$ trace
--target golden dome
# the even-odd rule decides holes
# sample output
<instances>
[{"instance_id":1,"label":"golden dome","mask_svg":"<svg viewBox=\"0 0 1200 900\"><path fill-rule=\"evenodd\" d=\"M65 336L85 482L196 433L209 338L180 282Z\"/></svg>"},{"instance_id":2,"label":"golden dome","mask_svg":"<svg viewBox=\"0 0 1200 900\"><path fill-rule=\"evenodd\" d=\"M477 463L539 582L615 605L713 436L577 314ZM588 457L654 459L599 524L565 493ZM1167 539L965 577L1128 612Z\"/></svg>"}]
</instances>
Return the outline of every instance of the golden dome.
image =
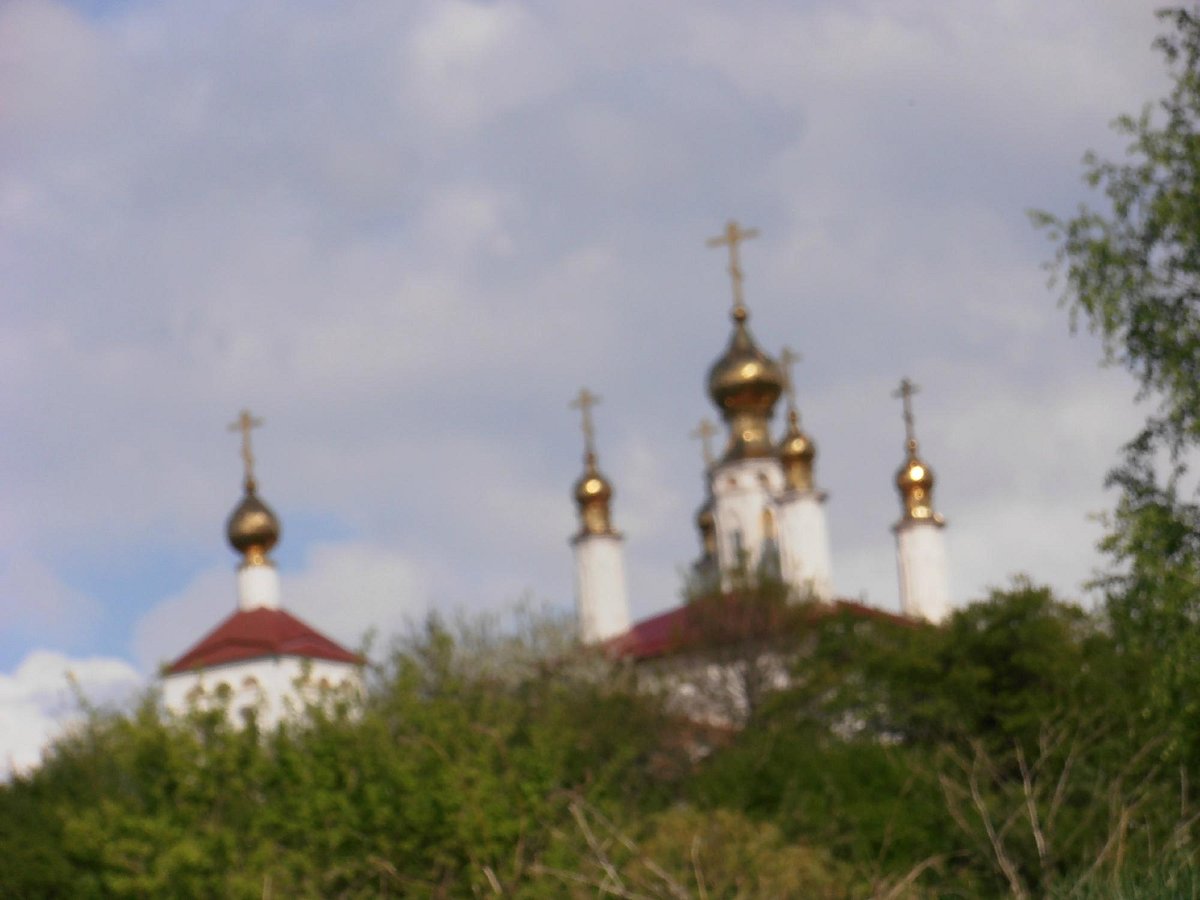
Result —
<instances>
[{"instance_id":1,"label":"golden dome","mask_svg":"<svg viewBox=\"0 0 1200 900\"><path fill-rule=\"evenodd\" d=\"M576 482L574 488L574 496L580 512L581 523L580 536L588 534L616 534L611 524L610 502L614 492L611 484L597 469L595 453L589 451L585 456L585 471Z\"/></svg>"},{"instance_id":2,"label":"golden dome","mask_svg":"<svg viewBox=\"0 0 1200 900\"><path fill-rule=\"evenodd\" d=\"M896 474L896 484L901 496L904 520L927 520L942 524L943 520L932 508L932 493L935 482L934 474L930 468L917 454L917 442L910 439L907 444L907 458Z\"/></svg>"},{"instance_id":3,"label":"golden dome","mask_svg":"<svg viewBox=\"0 0 1200 900\"><path fill-rule=\"evenodd\" d=\"M734 330L726 351L710 368L708 378L708 392L730 428L730 440L722 461L769 456L774 452L768 432L768 422L784 385L784 374L777 362L765 354L755 343L746 324L747 316L745 308L740 306L733 311Z\"/></svg>"},{"instance_id":4,"label":"golden dome","mask_svg":"<svg viewBox=\"0 0 1200 900\"><path fill-rule=\"evenodd\" d=\"M794 490L811 490L813 486L813 465L816 455L816 445L807 434L800 429L798 415L795 409L790 409L788 417L788 428L778 447L778 453L784 472L788 488Z\"/></svg>"},{"instance_id":5,"label":"golden dome","mask_svg":"<svg viewBox=\"0 0 1200 900\"><path fill-rule=\"evenodd\" d=\"M257 495L253 482L247 482L245 495L228 519L226 529L230 544L245 557L246 563L259 564L267 561L267 555L278 542L281 532L281 525L276 515Z\"/></svg>"}]
</instances>

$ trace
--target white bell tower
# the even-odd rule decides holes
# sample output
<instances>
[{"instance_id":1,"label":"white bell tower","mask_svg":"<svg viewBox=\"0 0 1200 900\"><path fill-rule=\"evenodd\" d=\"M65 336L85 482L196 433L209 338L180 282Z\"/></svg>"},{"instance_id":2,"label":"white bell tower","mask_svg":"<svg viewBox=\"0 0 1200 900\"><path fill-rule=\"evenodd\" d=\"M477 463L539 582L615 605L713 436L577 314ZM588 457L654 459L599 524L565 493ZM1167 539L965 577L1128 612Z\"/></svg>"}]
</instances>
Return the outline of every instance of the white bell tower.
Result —
<instances>
[{"instance_id":1,"label":"white bell tower","mask_svg":"<svg viewBox=\"0 0 1200 900\"><path fill-rule=\"evenodd\" d=\"M906 431L906 459L896 474L896 484L901 497L902 517L892 528L895 533L901 610L906 615L937 623L946 617L951 605L946 548L944 535L945 519L933 510L932 493L935 480L932 470L918 455L918 443L915 436L911 399L919 388L905 377L893 396L902 398Z\"/></svg>"},{"instance_id":2,"label":"white bell tower","mask_svg":"<svg viewBox=\"0 0 1200 900\"><path fill-rule=\"evenodd\" d=\"M597 644L627 632L631 626L623 554L623 537L612 527L610 504L614 489L597 467L591 409L601 399L584 388L571 404L571 408L580 410L585 441L584 472L575 484L574 493L580 516L580 529L572 539L575 557L577 614L580 641L585 644Z\"/></svg>"}]
</instances>

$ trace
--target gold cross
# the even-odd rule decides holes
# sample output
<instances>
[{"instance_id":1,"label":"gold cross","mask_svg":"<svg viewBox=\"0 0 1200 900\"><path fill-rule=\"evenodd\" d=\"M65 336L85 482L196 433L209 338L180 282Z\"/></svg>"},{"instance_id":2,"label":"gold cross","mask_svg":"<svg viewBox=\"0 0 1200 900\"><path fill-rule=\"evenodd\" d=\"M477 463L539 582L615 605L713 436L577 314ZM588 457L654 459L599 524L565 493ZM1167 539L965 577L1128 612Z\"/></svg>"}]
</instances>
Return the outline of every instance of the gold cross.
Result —
<instances>
[{"instance_id":1,"label":"gold cross","mask_svg":"<svg viewBox=\"0 0 1200 900\"><path fill-rule=\"evenodd\" d=\"M787 397L789 409L793 411L796 409L793 369L794 365L803 359L802 355L785 346L781 351L780 360L784 369L784 389Z\"/></svg>"},{"instance_id":2,"label":"gold cross","mask_svg":"<svg viewBox=\"0 0 1200 900\"><path fill-rule=\"evenodd\" d=\"M744 229L734 220L730 220L722 234L707 240L707 246L711 247L728 246L730 259L729 272L732 280L735 316L739 314L744 316L745 312L742 289L743 273L740 265L739 246L743 241L756 238L760 234L757 228Z\"/></svg>"},{"instance_id":3,"label":"gold cross","mask_svg":"<svg viewBox=\"0 0 1200 900\"><path fill-rule=\"evenodd\" d=\"M711 440L718 432L717 428L709 419L705 418L700 421L695 430L691 432L690 436L701 441L703 455L706 465L711 466L714 462L714 458L711 444Z\"/></svg>"},{"instance_id":4,"label":"gold cross","mask_svg":"<svg viewBox=\"0 0 1200 900\"><path fill-rule=\"evenodd\" d=\"M902 398L903 402L903 416L906 428L906 438L909 446L915 448L916 444L911 399L913 395L919 392L920 388L907 377L903 377L897 390L893 392L892 396Z\"/></svg>"},{"instance_id":5,"label":"gold cross","mask_svg":"<svg viewBox=\"0 0 1200 900\"><path fill-rule=\"evenodd\" d=\"M587 454L594 454L594 427L591 412L592 408L600 402L601 398L584 387L570 404L570 408L580 410L582 419L582 429L585 439L585 450Z\"/></svg>"},{"instance_id":6,"label":"gold cross","mask_svg":"<svg viewBox=\"0 0 1200 900\"><path fill-rule=\"evenodd\" d=\"M227 427L230 432L240 432L242 436L242 442L241 453L245 470L245 485L247 490L251 491L255 489L254 468L254 458L251 446L251 430L263 425L263 420L255 417L247 410L243 409L236 420Z\"/></svg>"}]
</instances>

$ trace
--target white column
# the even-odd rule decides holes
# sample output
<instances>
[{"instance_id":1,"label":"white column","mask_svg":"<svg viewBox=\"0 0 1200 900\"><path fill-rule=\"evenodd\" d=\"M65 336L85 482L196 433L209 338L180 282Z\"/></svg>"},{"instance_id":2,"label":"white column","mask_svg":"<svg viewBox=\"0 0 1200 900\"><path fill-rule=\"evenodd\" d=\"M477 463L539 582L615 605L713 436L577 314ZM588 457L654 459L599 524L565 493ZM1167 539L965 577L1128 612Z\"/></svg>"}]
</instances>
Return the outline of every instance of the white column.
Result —
<instances>
[{"instance_id":1,"label":"white column","mask_svg":"<svg viewBox=\"0 0 1200 900\"><path fill-rule=\"evenodd\" d=\"M951 604L949 586L947 557L942 524L938 522L907 520L895 526L901 610L906 615L939 623L947 615Z\"/></svg>"},{"instance_id":2,"label":"white column","mask_svg":"<svg viewBox=\"0 0 1200 900\"><path fill-rule=\"evenodd\" d=\"M830 545L824 509L824 495L817 491L790 491L779 499L777 510L782 576L801 598L810 596L822 601L830 601L834 597Z\"/></svg>"},{"instance_id":3,"label":"white column","mask_svg":"<svg viewBox=\"0 0 1200 900\"><path fill-rule=\"evenodd\" d=\"M244 611L260 608L275 609L279 607L281 592L279 575L273 564L269 562L245 563L238 569L237 580L239 608Z\"/></svg>"},{"instance_id":4,"label":"white column","mask_svg":"<svg viewBox=\"0 0 1200 900\"><path fill-rule=\"evenodd\" d=\"M630 617L623 558L622 538L615 534L582 534L573 540L576 569L576 590L579 637L583 644L599 643L629 631Z\"/></svg>"},{"instance_id":5,"label":"white column","mask_svg":"<svg viewBox=\"0 0 1200 900\"><path fill-rule=\"evenodd\" d=\"M741 460L722 465L712 473L712 485L719 566L723 573L737 568L739 548L745 552L749 568L752 572L759 565L763 544L767 537L766 519L775 517L774 495L783 489L783 472L777 460L770 458ZM774 529L778 540L778 522Z\"/></svg>"}]
</instances>

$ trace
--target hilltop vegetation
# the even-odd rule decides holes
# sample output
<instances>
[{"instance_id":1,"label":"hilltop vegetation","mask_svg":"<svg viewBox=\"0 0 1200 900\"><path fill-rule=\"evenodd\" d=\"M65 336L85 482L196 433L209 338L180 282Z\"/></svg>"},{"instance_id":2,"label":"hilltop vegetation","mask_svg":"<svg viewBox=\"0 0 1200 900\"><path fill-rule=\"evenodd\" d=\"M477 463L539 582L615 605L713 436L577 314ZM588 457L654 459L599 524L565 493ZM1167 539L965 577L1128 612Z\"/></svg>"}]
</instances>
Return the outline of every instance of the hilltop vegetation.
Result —
<instances>
[{"instance_id":1,"label":"hilltop vegetation","mask_svg":"<svg viewBox=\"0 0 1200 900\"><path fill-rule=\"evenodd\" d=\"M1152 714L1142 663L1111 636L1102 617L1056 601L1045 589L1021 582L957 613L944 628L918 627L852 616L807 621L793 688L770 695L737 734L699 726L667 713L659 697L638 688L636 671L570 646L555 623L530 621L515 635L430 623L375 670L365 709L310 709L304 721L269 733L231 728L220 713L165 721L149 697L132 715L92 714L81 728L55 745L41 768L0 789L0 894L7 897L489 897L691 897L1042 896L1092 890L1098 895L1143 881L1178 886L1191 877L1197 814L1190 785L1196 765Z\"/></svg>"}]
</instances>

